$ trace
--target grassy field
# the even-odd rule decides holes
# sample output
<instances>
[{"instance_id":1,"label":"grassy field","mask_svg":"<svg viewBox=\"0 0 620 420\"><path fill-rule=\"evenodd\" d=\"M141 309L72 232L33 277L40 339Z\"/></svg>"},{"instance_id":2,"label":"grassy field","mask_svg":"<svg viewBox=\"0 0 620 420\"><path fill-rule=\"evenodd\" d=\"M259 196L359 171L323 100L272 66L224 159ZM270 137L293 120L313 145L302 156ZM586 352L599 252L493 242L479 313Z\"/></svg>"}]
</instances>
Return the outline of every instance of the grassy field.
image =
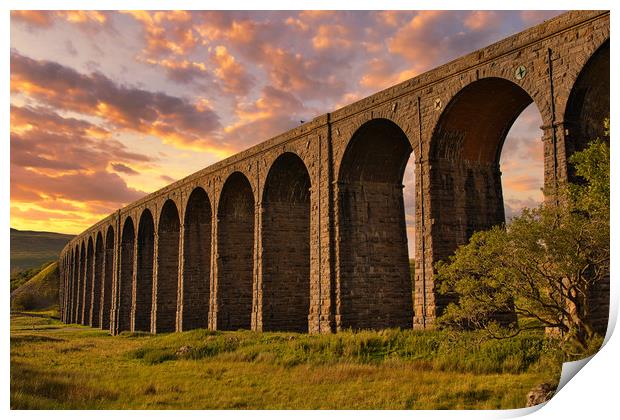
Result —
<instances>
[{"instance_id":1,"label":"grassy field","mask_svg":"<svg viewBox=\"0 0 620 420\"><path fill-rule=\"evenodd\" d=\"M47 262L57 260L61 250L74 235L69 235L49 232L23 231L10 228L10 258L11 274L31 268L37 267Z\"/></svg>"},{"instance_id":2,"label":"grassy field","mask_svg":"<svg viewBox=\"0 0 620 420\"><path fill-rule=\"evenodd\" d=\"M214 332L202 330L153 336L142 334L111 336L102 331L75 325L64 325L52 317L50 312L11 315L11 409L180 409L184 408L201 409L429 409L516 408L524 406L527 392L541 382L557 383L560 366L546 349L547 345L542 337L533 335L503 342L480 342L476 335L465 335L457 340L444 333L390 330L313 336L292 333Z\"/></svg>"},{"instance_id":3,"label":"grassy field","mask_svg":"<svg viewBox=\"0 0 620 420\"><path fill-rule=\"evenodd\" d=\"M27 310L48 308L58 302L59 298L59 284L60 282L57 262L53 262L44 268L26 282L11 292L11 308L14 310Z\"/></svg>"}]
</instances>

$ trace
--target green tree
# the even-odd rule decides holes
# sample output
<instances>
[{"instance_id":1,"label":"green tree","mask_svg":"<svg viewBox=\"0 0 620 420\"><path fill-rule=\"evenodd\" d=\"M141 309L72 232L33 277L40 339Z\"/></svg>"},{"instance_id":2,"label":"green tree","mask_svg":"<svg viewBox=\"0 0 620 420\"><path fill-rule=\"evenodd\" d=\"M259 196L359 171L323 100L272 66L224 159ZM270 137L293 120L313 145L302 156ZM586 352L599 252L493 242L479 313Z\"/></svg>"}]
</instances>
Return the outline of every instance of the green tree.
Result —
<instances>
[{"instance_id":1,"label":"green tree","mask_svg":"<svg viewBox=\"0 0 620 420\"><path fill-rule=\"evenodd\" d=\"M461 246L451 258L436 265L439 291L453 299L437 322L440 326L460 329L483 328L491 337L501 338L514 336L525 330L550 328L561 333L565 350L570 356L585 355L600 340L592 324L591 291L609 277L610 250L609 241L609 121L605 120L607 139L593 141L585 150L575 153L570 160L580 181L560 188L558 205L543 205L533 209L526 209L504 226L497 226L487 231L474 233L467 245ZM517 320L504 317L502 322L501 314L517 314Z\"/></svg>"}]
</instances>

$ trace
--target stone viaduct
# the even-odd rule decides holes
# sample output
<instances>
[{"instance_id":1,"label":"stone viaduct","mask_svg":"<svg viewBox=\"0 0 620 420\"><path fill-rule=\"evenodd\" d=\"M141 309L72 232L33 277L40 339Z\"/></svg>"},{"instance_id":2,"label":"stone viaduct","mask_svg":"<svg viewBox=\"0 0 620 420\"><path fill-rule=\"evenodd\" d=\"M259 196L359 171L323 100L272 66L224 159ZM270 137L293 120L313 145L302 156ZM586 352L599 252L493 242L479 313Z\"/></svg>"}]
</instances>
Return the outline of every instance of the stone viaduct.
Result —
<instances>
[{"instance_id":1,"label":"stone viaduct","mask_svg":"<svg viewBox=\"0 0 620 420\"><path fill-rule=\"evenodd\" d=\"M73 239L60 254L60 304L62 321L107 329L114 335L124 331L170 332L201 328L222 330L249 329L260 331L278 330L322 333L351 328L430 328L447 303L434 287L433 264L451 255L473 232L505 221L499 158L506 134L519 114L534 101L542 117L545 187L552 197L555 186L571 177L566 158L601 133L602 119L609 115L609 12L574 10L311 121L188 176L113 213ZM415 163L415 278L410 278L403 201L403 172L410 157ZM601 303L599 316L607 317L607 307Z\"/></svg>"}]
</instances>

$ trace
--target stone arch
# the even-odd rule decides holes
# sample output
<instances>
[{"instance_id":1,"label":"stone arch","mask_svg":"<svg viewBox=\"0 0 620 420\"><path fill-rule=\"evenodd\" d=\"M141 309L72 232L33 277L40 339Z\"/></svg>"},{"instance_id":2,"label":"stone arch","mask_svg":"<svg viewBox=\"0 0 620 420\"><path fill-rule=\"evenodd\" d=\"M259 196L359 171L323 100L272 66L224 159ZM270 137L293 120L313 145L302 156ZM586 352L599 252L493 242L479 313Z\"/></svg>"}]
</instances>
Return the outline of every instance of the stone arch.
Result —
<instances>
[{"instance_id":1,"label":"stone arch","mask_svg":"<svg viewBox=\"0 0 620 420\"><path fill-rule=\"evenodd\" d=\"M307 332L310 301L310 191L311 183L309 174L305 164L299 156L289 151L278 157L272 165L266 178L262 202L262 330L273 330Z\"/></svg>"},{"instance_id":2,"label":"stone arch","mask_svg":"<svg viewBox=\"0 0 620 420\"><path fill-rule=\"evenodd\" d=\"M431 160L444 159L454 161L463 160L485 164L498 162L504 140L513 123L525 108L533 102L528 92L518 85L506 79L497 77L488 77L472 82L460 90L451 100L442 113L434 129L431 141Z\"/></svg>"},{"instance_id":3,"label":"stone arch","mask_svg":"<svg viewBox=\"0 0 620 420\"><path fill-rule=\"evenodd\" d=\"M227 330L246 329L251 329L251 321L253 294L254 247L255 209L254 197L251 185L247 177L240 172L234 172L227 178L220 195L217 215L218 219L217 240L218 253L217 264L218 275L217 290L218 309L217 320L217 329Z\"/></svg>"},{"instance_id":4,"label":"stone arch","mask_svg":"<svg viewBox=\"0 0 620 420\"><path fill-rule=\"evenodd\" d=\"M153 293L154 239L154 235L155 231L153 217L149 209L145 209L142 213L138 224L137 247L137 252L136 281L134 293L134 301L132 318L133 320L133 331L138 331L151 332L151 318Z\"/></svg>"},{"instance_id":5,"label":"stone arch","mask_svg":"<svg viewBox=\"0 0 620 420\"><path fill-rule=\"evenodd\" d=\"M412 283L410 278L405 221L402 178L412 147L404 132L397 124L387 119L373 119L362 125L354 134L348 144L341 162L335 194L337 198L337 268L340 280L336 312L338 328L367 328L378 329L394 327L411 327L413 314L412 303Z\"/></svg>"},{"instance_id":6,"label":"stone arch","mask_svg":"<svg viewBox=\"0 0 620 420\"><path fill-rule=\"evenodd\" d=\"M101 329L109 329L110 325L112 302L112 289L115 265L114 264L114 251L115 235L113 226L110 225L107 230L105 237L105 244L104 267L102 290L102 308Z\"/></svg>"},{"instance_id":7,"label":"stone arch","mask_svg":"<svg viewBox=\"0 0 620 420\"><path fill-rule=\"evenodd\" d=\"M131 330L131 316L132 294L134 271L134 257L135 231L133 219L128 215L123 225L120 248L120 276L117 288L117 317L118 333L125 331Z\"/></svg>"},{"instance_id":8,"label":"stone arch","mask_svg":"<svg viewBox=\"0 0 620 420\"><path fill-rule=\"evenodd\" d=\"M198 328L207 328L209 324L209 313L211 266L212 216L212 207L208 195L202 187L196 187L189 196L184 217L184 246L182 320L182 330L188 330Z\"/></svg>"},{"instance_id":9,"label":"stone arch","mask_svg":"<svg viewBox=\"0 0 620 420\"><path fill-rule=\"evenodd\" d=\"M93 290L91 324L94 327L99 327L101 324L101 303L103 284L103 270L104 250L103 237L101 232L99 231L96 236L95 245L94 267L93 284Z\"/></svg>"},{"instance_id":10,"label":"stone arch","mask_svg":"<svg viewBox=\"0 0 620 420\"><path fill-rule=\"evenodd\" d=\"M441 233L444 237L439 259L443 259L454 251L458 245L465 243L475 231L487 229L494 225L505 223L504 205L499 161L504 141L515 120L534 101L527 91L508 79L489 77L472 82L459 91L445 108L435 126L431 140L431 184L434 188L432 196L431 218L443 219Z\"/></svg>"},{"instance_id":11,"label":"stone arch","mask_svg":"<svg viewBox=\"0 0 620 420\"><path fill-rule=\"evenodd\" d=\"M564 123L567 135L566 143L567 157L576 151L583 150L591 140L604 137L603 119L610 115L610 42L608 38L590 57L581 70L570 92L564 116ZM569 172L569 180L573 173Z\"/></svg>"},{"instance_id":12,"label":"stone arch","mask_svg":"<svg viewBox=\"0 0 620 420\"><path fill-rule=\"evenodd\" d=\"M179 278L179 254L180 224L179 213L176 205L173 200L169 199L163 205L159 219L158 230L157 273L156 298L156 319L155 332L168 332L175 331L176 327L178 280Z\"/></svg>"},{"instance_id":13,"label":"stone arch","mask_svg":"<svg viewBox=\"0 0 620 420\"><path fill-rule=\"evenodd\" d=\"M566 157L587 147L588 143L596 138L606 139L603 123L604 119L610 116L610 42L608 38L590 57L579 73L570 93L564 117L564 121L566 137ZM601 335L605 335L608 323L610 299L610 279L609 273L602 281L593 285L589 293L590 317L596 331ZM573 166L568 165L568 181L579 181L575 175Z\"/></svg>"}]
</instances>

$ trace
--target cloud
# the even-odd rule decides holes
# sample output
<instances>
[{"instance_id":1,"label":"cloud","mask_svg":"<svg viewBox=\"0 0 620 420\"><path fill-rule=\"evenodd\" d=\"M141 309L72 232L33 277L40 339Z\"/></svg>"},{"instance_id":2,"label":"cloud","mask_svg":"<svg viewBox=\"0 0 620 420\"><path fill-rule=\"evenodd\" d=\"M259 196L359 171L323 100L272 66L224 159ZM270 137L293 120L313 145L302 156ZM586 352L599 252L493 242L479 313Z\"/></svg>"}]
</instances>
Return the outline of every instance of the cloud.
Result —
<instances>
[{"instance_id":1,"label":"cloud","mask_svg":"<svg viewBox=\"0 0 620 420\"><path fill-rule=\"evenodd\" d=\"M123 144L112 138L109 132L89 122L73 118L65 118L45 108L21 107L11 105L11 203L35 203L44 209L71 210L70 202L88 203L93 202L101 203L110 208L126 204L144 195L144 192L128 187L124 180L114 173L108 172L108 165L125 174L131 169L126 163L146 164L152 161L150 157L128 150ZM20 217L26 217L25 213L20 213Z\"/></svg>"},{"instance_id":2,"label":"cloud","mask_svg":"<svg viewBox=\"0 0 620 420\"><path fill-rule=\"evenodd\" d=\"M528 26L536 25L544 21L556 16L561 13L561 11L545 10L525 10L520 12L520 16L522 21Z\"/></svg>"},{"instance_id":3,"label":"cloud","mask_svg":"<svg viewBox=\"0 0 620 420\"><path fill-rule=\"evenodd\" d=\"M11 13L11 20L25 25L31 30L51 28L57 20L63 21L77 25L82 31L94 33L104 28L111 29L109 17L109 12L104 11L86 10L43 11L35 10L13 10Z\"/></svg>"},{"instance_id":4,"label":"cloud","mask_svg":"<svg viewBox=\"0 0 620 420\"><path fill-rule=\"evenodd\" d=\"M194 104L186 99L159 92L151 92L131 86L119 85L100 73L82 74L70 68L54 62L30 59L12 50L11 55L11 92L25 94L55 108L98 117L107 121L111 126L158 137L164 142L191 149L202 150L217 149L210 137L220 126L219 117L212 109Z\"/></svg>"},{"instance_id":5,"label":"cloud","mask_svg":"<svg viewBox=\"0 0 620 420\"><path fill-rule=\"evenodd\" d=\"M394 54L398 54L406 58L417 72L422 72L465 53L472 51L498 39L502 22L511 15L487 11L456 12L450 11L419 11L411 18L409 22L398 30L388 41L389 51Z\"/></svg>"},{"instance_id":6,"label":"cloud","mask_svg":"<svg viewBox=\"0 0 620 420\"><path fill-rule=\"evenodd\" d=\"M31 28L47 28L52 26L53 22L53 16L50 12L33 10L11 10L11 21L23 23L27 25Z\"/></svg>"},{"instance_id":7,"label":"cloud","mask_svg":"<svg viewBox=\"0 0 620 420\"><path fill-rule=\"evenodd\" d=\"M504 188L509 190L522 192L535 191L540 190L543 185L542 179L531 175L522 174L520 175L510 176L503 180Z\"/></svg>"},{"instance_id":8,"label":"cloud","mask_svg":"<svg viewBox=\"0 0 620 420\"><path fill-rule=\"evenodd\" d=\"M146 58L145 62L149 64L158 66L165 69L167 77L174 82L181 84L188 84L194 82L202 82L211 76L205 64L201 62L191 61L184 59L180 60L170 59L160 59Z\"/></svg>"},{"instance_id":9,"label":"cloud","mask_svg":"<svg viewBox=\"0 0 620 420\"><path fill-rule=\"evenodd\" d=\"M183 55L188 53L196 47L198 40L192 28L192 18L190 12L184 11L163 11L153 12L132 10L120 12L131 15L133 18L142 23L146 42L146 46L143 52L147 57L158 57L170 53L178 55Z\"/></svg>"},{"instance_id":10,"label":"cloud","mask_svg":"<svg viewBox=\"0 0 620 420\"><path fill-rule=\"evenodd\" d=\"M38 108L11 106L11 164L43 170L48 169L55 169L63 172L83 170L104 169L111 160L117 160L146 163L151 161L150 157L129 150L119 142L110 137L110 133L102 128L82 120L62 117L46 108Z\"/></svg>"},{"instance_id":11,"label":"cloud","mask_svg":"<svg viewBox=\"0 0 620 420\"><path fill-rule=\"evenodd\" d=\"M221 81L225 92L242 95L246 95L254 85L254 78L246 72L244 66L237 61L229 52L226 47L222 45L218 45L214 50L212 60L216 66L214 72L215 76Z\"/></svg>"},{"instance_id":12,"label":"cloud","mask_svg":"<svg viewBox=\"0 0 620 420\"><path fill-rule=\"evenodd\" d=\"M124 164L120 163L112 163L111 165L114 171L124 173L130 175L138 175L139 173L130 167Z\"/></svg>"},{"instance_id":13,"label":"cloud","mask_svg":"<svg viewBox=\"0 0 620 420\"><path fill-rule=\"evenodd\" d=\"M16 165L11 165L11 190L15 186L22 189L32 191L49 197L74 201L92 201L116 203L124 205L140 198L147 193L127 187L126 183L116 174L99 170L90 172L71 173L55 176L44 174Z\"/></svg>"},{"instance_id":14,"label":"cloud","mask_svg":"<svg viewBox=\"0 0 620 420\"><path fill-rule=\"evenodd\" d=\"M534 208L541 204L541 201L530 197L525 198L527 199L508 198L504 200L505 217L507 221L520 214L524 208Z\"/></svg>"},{"instance_id":15,"label":"cloud","mask_svg":"<svg viewBox=\"0 0 620 420\"><path fill-rule=\"evenodd\" d=\"M339 50L351 48L354 45L350 37L349 29L343 25L320 25L317 30L315 35L312 39L312 44L316 50L335 49L339 49Z\"/></svg>"}]
</instances>

